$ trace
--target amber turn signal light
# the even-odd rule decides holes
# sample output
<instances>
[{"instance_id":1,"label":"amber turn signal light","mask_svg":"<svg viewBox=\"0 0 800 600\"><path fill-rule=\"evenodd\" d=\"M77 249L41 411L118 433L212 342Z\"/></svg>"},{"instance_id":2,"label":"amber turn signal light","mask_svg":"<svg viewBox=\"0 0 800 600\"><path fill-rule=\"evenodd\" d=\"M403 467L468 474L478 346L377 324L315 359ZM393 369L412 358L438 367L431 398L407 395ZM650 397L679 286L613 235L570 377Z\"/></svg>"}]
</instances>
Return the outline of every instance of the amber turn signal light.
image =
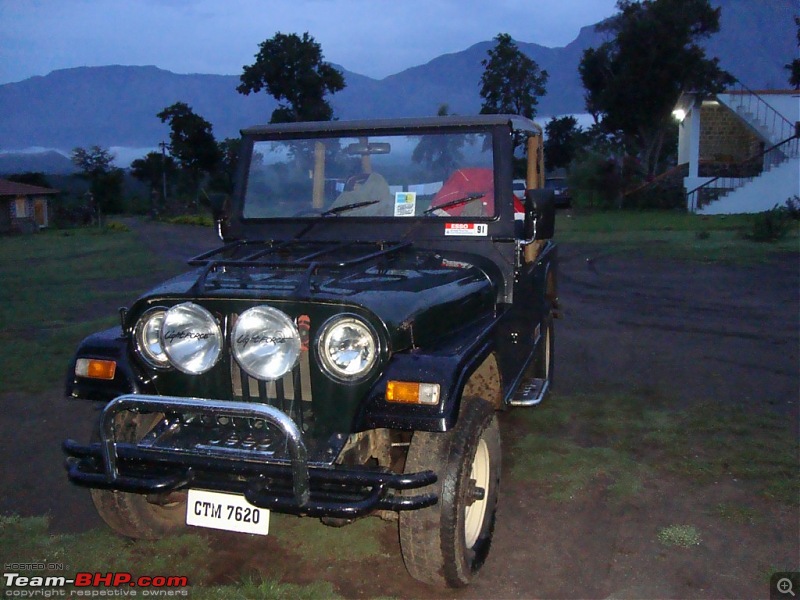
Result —
<instances>
[{"instance_id":1,"label":"amber turn signal light","mask_svg":"<svg viewBox=\"0 0 800 600\"><path fill-rule=\"evenodd\" d=\"M116 361L81 358L76 361L75 372L77 376L96 379L109 380L113 380L116 372Z\"/></svg>"},{"instance_id":2,"label":"amber turn signal light","mask_svg":"<svg viewBox=\"0 0 800 600\"><path fill-rule=\"evenodd\" d=\"M386 397L387 402L414 404L435 405L439 403L440 389L439 384L395 381L391 381L387 382Z\"/></svg>"}]
</instances>

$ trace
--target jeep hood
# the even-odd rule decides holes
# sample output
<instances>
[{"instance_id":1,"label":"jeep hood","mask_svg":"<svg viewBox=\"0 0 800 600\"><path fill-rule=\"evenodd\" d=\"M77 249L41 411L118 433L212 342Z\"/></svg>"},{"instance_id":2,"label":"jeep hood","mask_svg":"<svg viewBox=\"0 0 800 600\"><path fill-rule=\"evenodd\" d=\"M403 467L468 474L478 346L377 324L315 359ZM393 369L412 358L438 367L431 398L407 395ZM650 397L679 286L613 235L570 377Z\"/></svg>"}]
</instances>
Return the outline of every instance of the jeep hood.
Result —
<instances>
[{"instance_id":1,"label":"jeep hood","mask_svg":"<svg viewBox=\"0 0 800 600\"><path fill-rule=\"evenodd\" d=\"M377 316L401 348L411 344L424 345L464 326L494 313L498 285L493 281L491 263L473 255L461 253L443 253L402 243L387 247L373 243L326 244L314 243L295 244L285 249L265 248L259 253L252 244L217 251L205 260L201 257L201 268L169 281L145 295L142 299L149 304L157 298L184 299L202 303L204 299L288 303L320 303L362 308Z\"/></svg>"}]
</instances>

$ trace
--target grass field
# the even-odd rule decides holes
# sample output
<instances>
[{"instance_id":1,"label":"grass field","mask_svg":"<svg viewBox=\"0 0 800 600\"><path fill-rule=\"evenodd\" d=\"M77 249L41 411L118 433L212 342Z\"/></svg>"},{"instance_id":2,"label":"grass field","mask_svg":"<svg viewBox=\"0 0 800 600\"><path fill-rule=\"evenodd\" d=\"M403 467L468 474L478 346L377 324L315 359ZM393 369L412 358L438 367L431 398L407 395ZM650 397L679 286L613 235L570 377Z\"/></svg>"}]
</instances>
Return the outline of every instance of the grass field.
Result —
<instances>
[{"instance_id":1,"label":"grass field","mask_svg":"<svg viewBox=\"0 0 800 600\"><path fill-rule=\"evenodd\" d=\"M800 221L791 222L787 235L781 240L773 243L752 241L746 237L753 229L754 215L703 216L665 211L618 211L590 212L576 211L557 213L556 237L559 242L589 243L606 246L609 252L635 251L645 255L703 262L744 263L750 264L764 262L779 253L789 252L800 253Z\"/></svg>"},{"instance_id":2,"label":"grass field","mask_svg":"<svg viewBox=\"0 0 800 600\"><path fill-rule=\"evenodd\" d=\"M657 472L677 475L698 483L708 483L728 475L750 483L758 495L788 505L797 505L800 498L800 473L798 469L797 442L784 416L766 411L758 412L727 403L708 402L680 411L662 409L633 396L587 396L560 397L535 411L518 413L527 433L515 444L512 473L516 478L540 482L558 501L574 496L601 474L609 483L609 490L617 497L632 496L642 487L642 482Z\"/></svg>"},{"instance_id":3,"label":"grass field","mask_svg":"<svg viewBox=\"0 0 800 600\"><path fill-rule=\"evenodd\" d=\"M116 308L128 303L161 273L165 276L176 272L181 264L165 264L148 252L143 252L133 233L108 229L79 229L62 231L50 231L36 235L0 237L0 363L4 365L4 376L0 381L0 393L13 391L34 392L50 388L63 380L67 364L79 341L90 333L114 325L117 321Z\"/></svg>"},{"instance_id":4,"label":"grass field","mask_svg":"<svg viewBox=\"0 0 800 600\"><path fill-rule=\"evenodd\" d=\"M13 516L0 516L0 558L4 563L43 564L44 568L25 573L40 577L72 577L77 572L130 572L132 577L165 575L185 577L188 584L185 588L169 589L172 596L182 596L181 589L190 591L190 598L209 599L236 599L259 598L266 600L309 600L323 598L340 599L328 582L320 582L309 585L282 584L248 574L235 578L228 584L208 585L209 564L214 560L212 550L204 537L195 533L188 533L153 542L125 540L108 530L97 530L77 535L49 535L47 517L21 518Z\"/></svg>"}]
</instances>

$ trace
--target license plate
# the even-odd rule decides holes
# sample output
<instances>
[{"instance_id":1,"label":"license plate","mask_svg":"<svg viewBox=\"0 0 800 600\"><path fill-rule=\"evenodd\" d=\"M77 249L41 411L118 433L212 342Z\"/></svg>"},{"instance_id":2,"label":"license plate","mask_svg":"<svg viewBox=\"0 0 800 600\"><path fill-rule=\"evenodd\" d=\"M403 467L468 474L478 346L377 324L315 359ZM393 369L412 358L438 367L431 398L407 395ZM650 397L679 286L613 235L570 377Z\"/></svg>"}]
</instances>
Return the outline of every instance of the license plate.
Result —
<instances>
[{"instance_id":1,"label":"license plate","mask_svg":"<svg viewBox=\"0 0 800 600\"><path fill-rule=\"evenodd\" d=\"M186 516L186 523L190 525L216 529L261 535L268 535L270 510L255 507L247 502L243 496L202 490L189 489Z\"/></svg>"}]
</instances>

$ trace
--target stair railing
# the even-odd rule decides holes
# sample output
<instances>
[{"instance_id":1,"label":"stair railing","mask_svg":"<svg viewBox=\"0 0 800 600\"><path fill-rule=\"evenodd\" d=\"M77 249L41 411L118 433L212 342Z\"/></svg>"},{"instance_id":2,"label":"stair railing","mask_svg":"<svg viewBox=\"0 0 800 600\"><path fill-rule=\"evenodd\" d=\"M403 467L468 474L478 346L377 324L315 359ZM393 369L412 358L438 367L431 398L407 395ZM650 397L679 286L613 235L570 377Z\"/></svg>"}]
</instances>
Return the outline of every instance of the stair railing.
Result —
<instances>
[{"instance_id":1,"label":"stair railing","mask_svg":"<svg viewBox=\"0 0 800 600\"><path fill-rule=\"evenodd\" d=\"M731 102L733 108L741 107L742 110L750 113L758 123L762 123L768 130L773 139L786 140L795 134L796 125L775 109L757 93L736 79L733 88L724 93L736 99L737 103Z\"/></svg>"},{"instance_id":2,"label":"stair railing","mask_svg":"<svg viewBox=\"0 0 800 600\"><path fill-rule=\"evenodd\" d=\"M794 130L790 137L732 166L743 168L759 159L763 159L763 170L759 174L746 177L718 176L711 179L690 191L686 195L687 205L689 212L694 212L699 209L754 180L766 171L790 159L800 157L800 138Z\"/></svg>"}]
</instances>

